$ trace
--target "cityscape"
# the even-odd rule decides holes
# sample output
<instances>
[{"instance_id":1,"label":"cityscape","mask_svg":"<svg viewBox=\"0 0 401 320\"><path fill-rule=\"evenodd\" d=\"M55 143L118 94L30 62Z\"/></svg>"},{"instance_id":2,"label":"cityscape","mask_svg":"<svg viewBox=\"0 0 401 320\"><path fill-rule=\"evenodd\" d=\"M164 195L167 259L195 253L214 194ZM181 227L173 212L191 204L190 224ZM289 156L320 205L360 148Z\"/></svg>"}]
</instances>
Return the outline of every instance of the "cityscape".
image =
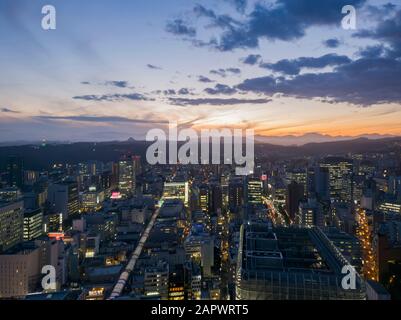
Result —
<instances>
[{"instance_id":1,"label":"cityscape","mask_svg":"<svg viewBox=\"0 0 401 320\"><path fill-rule=\"evenodd\" d=\"M0 11L0 300L37 301L244 301L267 300L401 300L401 19L400 1L362 0L307 0L101 1L97 2L1 0ZM247 304L230 304L222 314L248 314Z\"/></svg>"},{"instance_id":2,"label":"cityscape","mask_svg":"<svg viewBox=\"0 0 401 320\"><path fill-rule=\"evenodd\" d=\"M203 165L148 165L142 154L134 154L132 150L141 150L140 143L131 141L116 143L23 146L10 148L20 152L21 156L9 155L4 157L6 167L1 176L1 222L0 288L1 298L22 299L76 299L99 300L113 299L196 300L267 300L400 299L401 161L401 138L392 138L378 141L362 140L316 144L314 150L301 147L290 151L288 146L274 152L271 145L257 144L254 172L246 176L236 176L234 165L217 164ZM86 158L95 154L102 158L113 158L109 150L114 149L120 156L111 161L93 160L71 163L56 162L39 170L27 169L34 163L40 163L40 157L51 162L63 152L68 159L75 152ZM342 267L349 265L355 269L355 288L347 289L342 286ZM43 266L54 266L54 287L43 285ZM327 148L338 152L325 154Z\"/></svg>"}]
</instances>

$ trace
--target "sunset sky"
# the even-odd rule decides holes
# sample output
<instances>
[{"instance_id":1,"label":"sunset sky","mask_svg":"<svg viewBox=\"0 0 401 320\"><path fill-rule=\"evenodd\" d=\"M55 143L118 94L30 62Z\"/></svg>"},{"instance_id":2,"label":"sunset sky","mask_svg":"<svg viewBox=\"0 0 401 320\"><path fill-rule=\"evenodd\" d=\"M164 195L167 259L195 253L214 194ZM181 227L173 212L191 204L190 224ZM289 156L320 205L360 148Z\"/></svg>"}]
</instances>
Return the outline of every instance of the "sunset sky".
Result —
<instances>
[{"instance_id":1,"label":"sunset sky","mask_svg":"<svg viewBox=\"0 0 401 320\"><path fill-rule=\"evenodd\" d=\"M67 0L0 0L0 141L31 140L60 140L83 141L124 140L130 137L142 139L150 128L165 128L172 119L183 126L196 128L254 128L257 134L267 136L303 135L313 133L335 136L356 136L364 134L401 135L401 0L357 0L197 0ZM45 31L41 27L42 7L48 4L54 5L57 13L57 29ZM354 4L357 12L357 30L343 30L341 7Z\"/></svg>"}]
</instances>

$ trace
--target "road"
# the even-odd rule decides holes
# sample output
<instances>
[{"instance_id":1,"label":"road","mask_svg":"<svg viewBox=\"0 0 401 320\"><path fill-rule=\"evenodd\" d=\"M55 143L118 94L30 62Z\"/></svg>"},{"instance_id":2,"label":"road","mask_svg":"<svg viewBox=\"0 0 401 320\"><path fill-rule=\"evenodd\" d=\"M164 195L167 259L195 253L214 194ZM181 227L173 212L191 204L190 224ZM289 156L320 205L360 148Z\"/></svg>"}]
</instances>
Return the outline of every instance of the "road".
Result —
<instances>
[{"instance_id":1,"label":"road","mask_svg":"<svg viewBox=\"0 0 401 320\"><path fill-rule=\"evenodd\" d=\"M142 235L138 244L136 248L133 252L128 263L121 274L108 300L114 299L120 296L124 289L131 273L134 269L137 261L149 236L150 232L154 225L159 213L160 209L161 208L157 208L150 220L145 230Z\"/></svg>"},{"instance_id":2,"label":"road","mask_svg":"<svg viewBox=\"0 0 401 320\"><path fill-rule=\"evenodd\" d=\"M262 197L262 199L264 203L267 207L269 211L269 217L272 221L273 225L281 225L286 226L286 221L282 214L277 210L276 209L272 201L269 199L265 197Z\"/></svg>"}]
</instances>

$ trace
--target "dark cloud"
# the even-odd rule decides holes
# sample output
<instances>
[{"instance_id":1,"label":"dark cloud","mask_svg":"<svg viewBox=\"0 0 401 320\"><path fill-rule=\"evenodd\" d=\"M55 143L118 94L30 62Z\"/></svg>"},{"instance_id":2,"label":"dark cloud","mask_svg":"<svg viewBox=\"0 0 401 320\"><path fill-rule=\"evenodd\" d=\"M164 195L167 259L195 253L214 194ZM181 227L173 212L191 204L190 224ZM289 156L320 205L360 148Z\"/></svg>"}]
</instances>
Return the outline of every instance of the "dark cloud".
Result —
<instances>
[{"instance_id":1,"label":"dark cloud","mask_svg":"<svg viewBox=\"0 0 401 320\"><path fill-rule=\"evenodd\" d=\"M246 57L240 60L245 64L252 65L253 65L257 64L261 59L262 58L261 55L257 54L251 54Z\"/></svg>"},{"instance_id":2,"label":"dark cloud","mask_svg":"<svg viewBox=\"0 0 401 320\"><path fill-rule=\"evenodd\" d=\"M288 79L270 76L248 79L235 87L243 91L262 93L270 96L279 93L289 96L310 99L317 98L333 102L346 102L359 105L368 106L375 104L390 103L401 103L401 43L400 39L401 21L401 9L389 17L378 22L376 27L371 30L362 30L354 34L354 37L374 39L380 41L380 44L361 49L358 54L359 58L351 62L347 57L328 55L318 58L300 58L292 60L284 60L269 67L278 71L293 74L293 78ZM333 72L299 74L298 69L302 67L322 67L326 65L334 65Z\"/></svg>"},{"instance_id":3,"label":"dark cloud","mask_svg":"<svg viewBox=\"0 0 401 320\"><path fill-rule=\"evenodd\" d=\"M108 123L115 122L119 122L136 123L140 124L141 123L168 123L167 121L163 120L136 119L126 118L127 117L109 116L90 116L81 115L77 116L38 116L34 117L35 119L48 120L65 120L83 122L103 122L101 123L110 122Z\"/></svg>"},{"instance_id":4,"label":"dark cloud","mask_svg":"<svg viewBox=\"0 0 401 320\"><path fill-rule=\"evenodd\" d=\"M110 102L115 101L129 100L133 100L140 101L140 100L147 101L151 101L154 99L151 99L141 94L137 93L133 93L129 94L116 94L96 95L92 95L74 96L73 99L91 101L106 101Z\"/></svg>"},{"instance_id":5,"label":"dark cloud","mask_svg":"<svg viewBox=\"0 0 401 320\"><path fill-rule=\"evenodd\" d=\"M328 54L317 58L311 57L302 57L295 59L290 60L286 59L281 60L275 63L261 63L260 67L268 69L273 71L282 73L286 75L295 75L299 74L302 68L313 68L317 69L322 68L329 66L333 66L345 64L352 61L346 56L341 56L334 54Z\"/></svg>"},{"instance_id":6,"label":"dark cloud","mask_svg":"<svg viewBox=\"0 0 401 320\"><path fill-rule=\"evenodd\" d=\"M195 37L196 35L196 30L195 28L188 25L181 19L175 19L175 20L168 22L166 26L166 31L175 35L181 35L191 37Z\"/></svg>"},{"instance_id":7,"label":"dark cloud","mask_svg":"<svg viewBox=\"0 0 401 320\"><path fill-rule=\"evenodd\" d=\"M168 90L164 90L163 93L165 95L176 95L176 91L173 89L166 89Z\"/></svg>"},{"instance_id":8,"label":"dark cloud","mask_svg":"<svg viewBox=\"0 0 401 320\"><path fill-rule=\"evenodd\" d=\"M5 113L21 113L19 112L6 107L2 107L1 109L0 107L0 112Z\"/></svg>"},{"instance_id":9,"label":"dark cloud","mask_svg":"<svg viewBox=\"0 0 401 320\"><path fill-rule=\"evenodd\" d=\"M369 38L385 42L391 47L386 50L386 55L390 57L397 58L401 57L401 22L401 10L398 10L393 17L385 19L379 22L375 30L362 30L354 34L354 37L365 38Z\"/></svg>"},{"instance_id":10,"label":"dark cloud","mask_svg":"<svg viewBox=\"0 0 401 320\"><path fill-rule=\"evenodd\" d=\"M323 42L324 45L328 48L335 48L339 47L341 43L338 39L334 38L330 38L332 39L328 39Z\"/></svg>"},{"instance_id":11,"label":"dark cloud","mask_svg":"<svg viewBox=\"0 0 401 320\"><path fill-rule=\"evenodd\" d=\"M312 73L298 75L291 79L277 78L270 76L248 79L243 82L236 87L241 90L250 92L263 93L270 96L279 93L289 96L308 99L317 98L327 98L336 102L346 102L366 106L374 104L387 103L401 103L401 62L390 58L362 58L355 61L336 67L333 72L329 72L316 74Z\"/></svg>"},{"instance_id":12,"label":"dark cloud","mask_svg":"<svg viewBox=\"0 0 401 320\"><path fill-rule=\"evenodd\" d=\"M225 77L226 75L225 69L220 69L216 70L210 70L210 72L209 73L214 75L218 75L222 77Z\"/></svg>"},{"instance_id":13,"label":"dark cloud","mask_svg":"<svg viewBox=\"0 0 401 320\"><path fill-rule=\"evenodd\" d=\"M210 74L217 75L222 76L220 77L225 77L229 74L232 74L237 75L241 73L241 70L238 68L225 68L227 69L219 68L221 69L210 70Z\"/></svg>"},{"instance_id":14,"label":"dark cloud","mask_svg":"<svg viewBox=\"0 0 401 320\"><path fill-rule=\"evenodd\" d=\"M213 39L209 42L201 41L201 45L209 45L220 51L229 51L240 48L257 48L261 39L290 41L298 39L304 36L307 29L313 26L323 26L340 25L343 16L341 12L342 7L346 5L352 5L359 9L367 0L329 0L325 1L317 0L277 0L272 4L263 4L258 2L242 22L225 15L218 15L214 11L199 5L196 6L194 10L197 16L207 18L211 21L211 25L220 28L222 32L217 39Z\"/></svg>"},{"instance_id":15,"label":"dark cloud","mask_svg":"<svg viewBox=\"0 0 401 320\"><path fill-rule=\"evenodd\" d=\"M163 91L163 94L167 96L182 95L188 95L192 94L191 90L187 88L182 88L178 90L170 89L168 89Z\"/></svg>"},{"instance_id":16,"label":"dark cloud","mask_svg":"<svg viewBox=\"0 0 401 320\"><path fill-rule=\"evenodd\" d=\"M240 22L226 14L220 15L215 13L213 10L205 8L204 6L197 4L194 8L193 10L195 14L198 18L202 17L204 18L208 18L211 23L208 27L214 27L221 28L227 30L233 29L233 28L241 26L241 22Z\"/></svg>"},{"instance_id":17,"label":"dark cloud","mask_svg":"<svg viewBox=\"0 0 401 320\"><path fill-rule=\"evenodd\" d=\"M129 84L128 81L114 80L110 80L100 83L93 83L89 81L82 81L81 84L86 85L97 85L112 86L120 88L129 88Z\"/></svg>"},{"instance_id":18,"label":"dark cloud","mask_svg":"<svg viewBox=\"0 0 401 320\"><path fill-rule=\"evenodd\" d=\"M376 6L378 5L368 5L366 6L366 10L369 14L369 18L374 18L379 20L383 20L382 19L396 10L396 5L389 2L389 3L382 5Z\"/></svg>"},{"instance_id":19,"label":"dark cloud","mask_svg":"<svg viewBox=\"0 0 401 320\"><path fill-rule=\"evenodd\" d=\"M106 81L105 84L108 85L117 87L122 88L127 88L129 85L127 81Z\"/></svg>"},{"instance_id":20,"label":"dark cloud","mask_svg":"<svg viewBox=\"0 0 401 320\"><path fill-rule=\"evenodd\" d=\"M158 70L162 70L162 68L158 66L150 64L147 64L147 66L149 69Z\"/></svg>"},{"instance_id":21,"label":"dark cloud","mask_svg":"<svg viewBox=\"0 0 401 320\"><path fill-rule=\"evenodd\" d=\"M200 75L202 76L198 76L198 81L200 82L207 83L211 83L216 81L210 79L207 77Z\"/></svg>"},{"instance_id":22,"label":"dark cloud","mask_svg":"<svg viewBox=\"0 0 401 320\"><path fill-rule=\"evenodd\" d=\"M191 91L187 88L181 88L180 90L179 88L178 94L181 95L187 95L191 94Z\"/></svg>"},{"instance_id":23,"label":"dark cloud","mask_svg":"<svg viewBox=\"0 0 401 320\"><path fill-rule=\"evenodd\" d=\"M376 45L372 46L369 46L360 50L358 53L359 55L360 56L364 58L377 58L382 56L385 51L385 49L383 45Z\"/></svg>"},{"instance_id":24,"label":"dark cloud","mask_svg":"<svg viewBox=\"0 0 401 320\"><path fill-rule=\"evenodd\" d=\"M226 71L227 72L234 74L240 74L241 72L242 71L238 68L227 68Z\"/></svg>"},{"instance_id":25,"label":"dark cloud","mask_svg":"<svg viewBox=\"0 0 401 320\"><path fill-rule=\"evenodd\" d=\"M227 85L221 84L216 84L214 88L206 88L204 91L212 95L222 94L229 95L235 94L237 91L236 89L231 87Z\"/></svg>"},{"instance_id":26,"label":"dark cloud","mask_svg":"<svg viewBox=\"0 0 401 320\"><path fill-rule=\"evenodd\" d=\"M190 106L209 105L220 106L227 105L250 104L260 104L269 103L272 99L241 99L231 98L227 99L211 98L199 98L195 99L177 98L170 98L169 100L171 104L183 106Z\"/></svg>"}]
</instances>

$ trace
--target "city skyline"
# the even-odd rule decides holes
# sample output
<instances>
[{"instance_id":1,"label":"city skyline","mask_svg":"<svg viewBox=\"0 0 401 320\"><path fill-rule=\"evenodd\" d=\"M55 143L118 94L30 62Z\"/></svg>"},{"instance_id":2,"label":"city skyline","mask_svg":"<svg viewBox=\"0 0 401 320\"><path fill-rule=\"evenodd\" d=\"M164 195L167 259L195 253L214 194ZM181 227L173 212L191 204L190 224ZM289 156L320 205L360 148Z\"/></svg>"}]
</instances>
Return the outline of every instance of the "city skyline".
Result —
<instances>
[{"instance_id":1,"label":"city skyline","mask_svg":"<svg viewBox=\"0 0 401 320\"><path fill-rule=\"evenodd\" d=\"M180 125L195 128L252 128L258 136L279 137L277 144L283 144L286 136L301 136L305 142L319 142L322 136L346 138L368 135L381 136L401 136L401 67L398 37L401 24L401 6L387 1L333 0L323 4L319 1L248 1L240 0L210 1L112 1L84 2L7 0L0 3L0 66L2 73L0 80L0 141L37 140L89 141L143 139L149 129L166 127L169 121L176 120ZM355 6L357 14L357 30L344 30L341 26L341 7L349 4ZM57 12L57 29L45 31L41 28L42 6L53 4Z\"/></svg>"}]
</instances>

